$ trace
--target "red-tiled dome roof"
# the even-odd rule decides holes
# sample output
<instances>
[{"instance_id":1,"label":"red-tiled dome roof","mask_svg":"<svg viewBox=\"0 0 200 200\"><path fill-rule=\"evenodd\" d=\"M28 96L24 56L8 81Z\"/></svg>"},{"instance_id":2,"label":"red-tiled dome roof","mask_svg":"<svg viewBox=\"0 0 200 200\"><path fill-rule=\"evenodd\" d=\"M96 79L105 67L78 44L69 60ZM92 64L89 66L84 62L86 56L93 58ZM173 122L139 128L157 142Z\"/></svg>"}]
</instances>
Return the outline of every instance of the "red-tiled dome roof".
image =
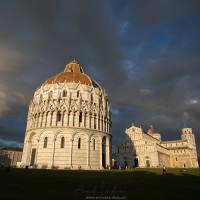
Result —
<instances>
[{"instance_id":1,"label":"red-tiled dome roof","mask_svg":"<svg viewBox=\"0 0 200 200\"><path fill-rule=\"evenodd\" d=\"M149 134L153 134L157 133L157 132L153 126L151 124L150 128L147 133Z\"/></svg>"},{"instance_id":2,"label":"red-tiled dome roof","mask_svg":"<svg viewBox=\"0 0 200 200\"><path fill-rule=\"evenodd\" d=\"M71 61L70 63L66 65L64 72L63 72L52 77L45 81L43 85L59 83L62 83L67 82L65 83L73 82L77 83L80 82L81 84L85 84L91 86L97 87L100 88L100 87L97 83L84 73L82 67L75 61Z\"/></svg>"}]
</instances>

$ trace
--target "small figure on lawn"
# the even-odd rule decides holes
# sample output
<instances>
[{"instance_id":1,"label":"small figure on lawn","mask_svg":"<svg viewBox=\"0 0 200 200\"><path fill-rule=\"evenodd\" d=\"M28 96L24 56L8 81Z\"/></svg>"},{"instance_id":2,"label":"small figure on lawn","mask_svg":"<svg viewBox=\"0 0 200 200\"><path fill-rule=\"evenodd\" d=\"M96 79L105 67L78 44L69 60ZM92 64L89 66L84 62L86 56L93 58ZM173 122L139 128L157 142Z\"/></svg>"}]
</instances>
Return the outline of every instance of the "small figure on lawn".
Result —
<instances>
[{"instance_id":1,"label":"small figure on lawn","mask_svg":"<svg viewBox=\"0 0 200 200\"><path fill-rule=\"evenodd\" d=\"M166 168L164 164L163 166L162 173L165 174L166 174Z\"/></svg>"}]
</instances>

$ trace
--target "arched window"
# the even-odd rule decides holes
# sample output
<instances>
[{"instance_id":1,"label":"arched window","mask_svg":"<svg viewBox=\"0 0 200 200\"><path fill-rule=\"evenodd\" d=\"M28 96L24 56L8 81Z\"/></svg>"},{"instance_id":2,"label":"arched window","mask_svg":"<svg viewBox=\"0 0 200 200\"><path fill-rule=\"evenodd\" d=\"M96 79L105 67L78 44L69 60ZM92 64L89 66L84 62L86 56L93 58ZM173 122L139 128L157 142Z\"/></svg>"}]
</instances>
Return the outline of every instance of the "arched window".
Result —
<instances>
[{"instance_id":1,"label":"arched window","mask_svg":"<svg viewBox=\"0 0 200 200\"><path fill-rule=\"evenodd\" d=\"M67 97L67 91L65 90L63 90L63 95L61 96L66 97Z\"/></svg>"},{"instance_id":2,"label":"arched window","mask_svg":"<svg viewBox=\"0 0 200 200\"><path fill-rule=\"evenodd\" d=\"M91 92L91 102L93 102L93 94Z\"/></svg>"},{"instance_id":3,"label":"arched window","mask_svg":"<svg viewBox=\"0 0 200 200\"><path fill-rule=\"evenodd\" d=\"M96 129L97 128L96 123L96 115L94 115L94 129Z\"/></svg>"},{"instance_id":4,"label":"arched window","mask_svg":"<svg viewBox=\"0 0 200 200\"><path fill-rule=\"evenodd\" d=\"M96 143L95 145L95 138L93 141L93 150L96 150L96 145L95 147Z\"/></svg>"},{"instance_id":5,"label":"arched window","mask_svg":"<svg viewBox=\"0 0 200 200\"><path fill-rule=\"evenodd\" d=\"M80 112L79 115L79 122L82 122L82 112Z\"/></svg>"},{"instance_id":6,"label":"arched window","mask_svg":"<svg viewBox=\"0 0 200 200\"><path fill-rule=\"evenodd\" d=\"M57 114L57 120L58 122L61 121L61 114L60 110Z\"/></svg>"},{"instance_id":7,"label":"arched window","mask_svg":"<svg viewBox=\"0 0 200 200\"><path fill-rule=\"evenodd\" d=\"M77 99L80 95L80 91L78 89L77 94Z\"/></svg>"},{"instance_id":8,"label":"arched window","mask_svg":"<svg viewBox=\"0 0 200 200\"><path fill-rule=\"evenodd\" d=\"M78 149L82 148L81 147L81 138L78 138Z\"/></svg>"},{"instance_id":9,"label":"arched window","mask_svg":"<svg viewBox=\"0 0 200 200\"><path fill-rule=\"evenodd\" d=\"M61 139L61 148L64 148L65 138L63 136Z\"/></svg>"},{"instance_id":10,"label":"arched window","mask_svg":"<svg viewBox=\"0 0 200 200\"><path fill-rule=\"evenodd\" d=\"M43 148L47 148L48 138L46 136L44 139L44 144Z\"/></svg>"}]
</instances>

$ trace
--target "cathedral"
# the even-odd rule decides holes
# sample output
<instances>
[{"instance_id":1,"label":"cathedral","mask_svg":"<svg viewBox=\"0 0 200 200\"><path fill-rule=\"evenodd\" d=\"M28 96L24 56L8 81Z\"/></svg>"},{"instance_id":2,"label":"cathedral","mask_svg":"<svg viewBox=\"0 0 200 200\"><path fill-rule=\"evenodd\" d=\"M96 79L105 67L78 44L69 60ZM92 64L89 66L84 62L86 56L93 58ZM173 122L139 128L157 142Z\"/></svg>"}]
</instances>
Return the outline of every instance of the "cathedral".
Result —
<instances>
[{"instance_id":1,"label":"cathedral","mask_svg":"<svg viewBox=\"0 0 200 200\"><path fill-rule=\"evenodd\" d=\"M126 140L118 146L118 151L116 155L116 159L117 163L120 167L160 167L164 166L174 168L178 167L179 168L198 168L198 164L196 147L194 134L191 128L183 128L181 135L181 140L167 141L161 141L161 135L157 132L153 126L151 126L147 133L144 133L141 127L136 127L133 123L130 128L126 129Z\"/></svg>"},{"instance_id":2,"label":"cathedral","mask_svg":"<svg viewBox=\"0 0 200 200\"><path fill-rule=\"evenodd\" d=\"M35 168L70 169L102 169L110 167L111 141L112 140L111 129L112 125L111 116L111 111L106 92L101 88L99 84L84 73L82 67L75 60L67 64L64 71L50 78L43 83L42 86L35 91L34 96L29 106L23 152L22 161L22 165L25 166Z\"/></svg>"}]
</instances>

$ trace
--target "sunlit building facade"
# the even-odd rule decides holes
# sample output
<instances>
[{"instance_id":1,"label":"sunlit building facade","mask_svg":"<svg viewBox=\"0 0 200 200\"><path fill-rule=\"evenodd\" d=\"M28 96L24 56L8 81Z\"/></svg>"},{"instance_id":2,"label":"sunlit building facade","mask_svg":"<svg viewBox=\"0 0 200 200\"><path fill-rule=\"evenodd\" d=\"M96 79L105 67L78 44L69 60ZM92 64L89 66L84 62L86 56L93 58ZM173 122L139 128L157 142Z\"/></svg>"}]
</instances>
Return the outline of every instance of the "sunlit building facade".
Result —
<instances>
[{"instance_id":1,"label":"sunlit building facade","mask_svg":"<svg viewBox=\"0 0 200 200\"><path fill-rule=\"evenodd\" d=\"M64 71L46 80L42 86L36 90L33 98L30 103L27 121L27 126L25 136L22 161L22 165L37 168L72 169L102 169L110 166L111 142L112 137L111 132L112 123L111 118L111 111L106 92L99 85L99 84L84 73L82 68L75 60L67 64Z\"/></svg>"},{"instance_id":2,"label":"sunlit building facade","mask_svg":"<svg viewBox=\"0 0 200 200\"><path fill-rule=\"evenodd\" d=\"M155 130L153 126L151 126L147 133L144 133L141 127L137 127L132 124L130 128L126 129L126 140L118 146L118 151L116 155L117 159L117 164L122 167L162 167L164 164L166 167L179 168L199 168L198 163L196 147L194 134L191 128L183 128L181 135L181 140L167 141L161 141L161 135Z\"/></svg>"},{"instance_id":3,"label":"sunlit building facade","mask_svg":"<svg viewBox=\"0 0 200 200\"><path fill-rule=\"evenodd\" d=\"M22 158L22 148L12 147L0 147L0 164L3 166L1 167L6 166L11 166L16 167L18 162L19 163L20 163Z\"/></svg>"}]
</instances>

